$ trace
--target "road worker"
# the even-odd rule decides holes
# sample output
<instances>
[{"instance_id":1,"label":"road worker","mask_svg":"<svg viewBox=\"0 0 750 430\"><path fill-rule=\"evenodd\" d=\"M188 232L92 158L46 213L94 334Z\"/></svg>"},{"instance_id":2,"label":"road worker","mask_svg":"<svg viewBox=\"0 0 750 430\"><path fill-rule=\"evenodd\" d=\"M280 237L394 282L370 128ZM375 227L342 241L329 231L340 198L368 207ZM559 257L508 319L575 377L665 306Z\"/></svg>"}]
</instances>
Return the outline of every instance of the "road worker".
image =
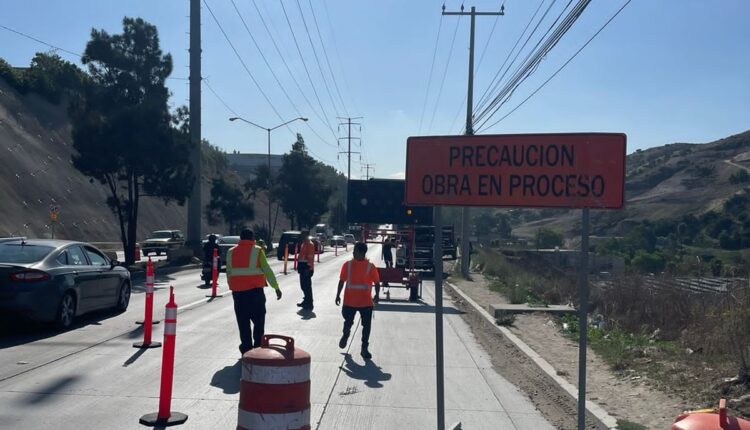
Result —
<instances>
[{"instance_id":1,"label":"road worker","mask_svg":"<svg viewBox=\"0 0 750 430\"><path fill-rule=\"evenodd\" d=\"M387 236L382 246L382 259L384 260L386 268L393 268L393 255L392 251L395 246L391 239Z\"/></svg>"},{"instance_id":2,"label":"road worker","mask_svg":"<svg viewBox=\"0 0 750 430\"><path fill-rule=\"evenodd\" d=\"M274 274L267 261L264 250L255 243L253 230L242 229L239 243L227 252L226 260L226 271L229 287L232 292L235 314L240 334L241 343L239 348L242 355L254 347L259 347L264 333L265 315L266 311L265 304L266 300L263 288L268 284L275 289L277 300L281 299L282 295Z\"/></svg>"},{"instance_id":3,"label":"road worker","mask_svg":"<svg viewBox=\"0 0 750 430\"><path fill-rule=\"evenodd\" d=\"M377 268L366 259L367 245L362 242L357 242L354 247L353 254L354 258L343 265L341 269L339 282L335 302L337 306L341 304L341 290L345 288L342 314L344 319L343 334L339 343L340 348L345 348L349 337L356 313L360 314L362 329L362 335L361 356L366 359L371 359L372 355L368 350L372 316L374 306L379 300L380 282ZM375 288L375 298L371 297L373 284Z\"/></svg>"},{"instance_id":4,"label":"road worker","mask_svg":"<svg viewBox=\"0 0 750 430\"><path fill-rule=\"evenodd\" d=\"M299 274L300 286L304 296L302 302L296 304L305 310L313 310L312 278L314 271L314 262L316 253L314 244L310 239L310 235L309 231L301 231L300 240L297 265L297 269Z\"/></svg>"}]
</instances>

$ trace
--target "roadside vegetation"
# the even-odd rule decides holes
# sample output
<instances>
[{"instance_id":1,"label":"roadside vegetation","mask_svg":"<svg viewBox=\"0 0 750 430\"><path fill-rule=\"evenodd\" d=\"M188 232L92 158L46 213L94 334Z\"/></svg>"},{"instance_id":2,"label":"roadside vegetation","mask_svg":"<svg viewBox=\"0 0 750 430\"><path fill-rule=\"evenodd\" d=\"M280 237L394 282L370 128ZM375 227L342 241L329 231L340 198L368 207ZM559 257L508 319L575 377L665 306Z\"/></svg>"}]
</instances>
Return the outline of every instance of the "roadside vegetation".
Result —
<instances>
[{"instance_id":1,"label":"roadside vegetation","mask_svg":"<svg viewBox=\"0 0 750 430\"><path fill-rule=\"evenodd\" d=\"M733 287L726 294L689 292L675 289L655 289L645 286L645 275L633 272L610 280L605 288L592 285L590 297L590 314L588 336L588 344L620 378L642 381L669 394L676 394L698 405L713 406L720 397L726 397L735 413L748 418L747 397L750 392L750 288L745 284ZM505 253L481 247L473 257L473 263L490 281L490 288L506 297L510 303L549 304L577 303L576 274L564 273L515 251ZM573 314L558 319L561 331L573 340L578 340L578 317ZM513 320L498 322L510 326Z\"/></svg>"}]
</instances>

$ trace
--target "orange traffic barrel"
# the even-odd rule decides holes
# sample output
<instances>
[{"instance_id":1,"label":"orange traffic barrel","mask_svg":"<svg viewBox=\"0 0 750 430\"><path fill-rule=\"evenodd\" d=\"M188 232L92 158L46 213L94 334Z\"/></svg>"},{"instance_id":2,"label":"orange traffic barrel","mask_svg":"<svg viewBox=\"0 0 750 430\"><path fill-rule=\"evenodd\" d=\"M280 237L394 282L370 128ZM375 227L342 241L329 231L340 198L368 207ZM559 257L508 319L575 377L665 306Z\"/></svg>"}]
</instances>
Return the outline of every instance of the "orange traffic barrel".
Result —
<instances>
[{"instance_id":1,"label":"orange traffic barrel","mask_svg":"<svg viewBox=\"0 0 750 430\"><path fill-rule=\"evenodd\" d=\"M719 405L718 412L714 409L687 412L677 417L675 422L672 426L672 430L750 430L750 421L727 416L726 403L726 399L721 399Z\"/></svg>"},{"instance_id":2,"label":"orange traffic barrel","mask_svg":"<svg viewBox=\"0 0 750 430\"><path fill-rule=\"evenodd\" d=\"M242 360L242 371L237 430L254 430L277 429L310 430L310 375L311 357L307 352L295 347L293 338L279 335L263 335L261 347L253 349L244 354ZM285 341L285 345L270 345L271 339L279 339Z\"/></svg>"}]
</instances>

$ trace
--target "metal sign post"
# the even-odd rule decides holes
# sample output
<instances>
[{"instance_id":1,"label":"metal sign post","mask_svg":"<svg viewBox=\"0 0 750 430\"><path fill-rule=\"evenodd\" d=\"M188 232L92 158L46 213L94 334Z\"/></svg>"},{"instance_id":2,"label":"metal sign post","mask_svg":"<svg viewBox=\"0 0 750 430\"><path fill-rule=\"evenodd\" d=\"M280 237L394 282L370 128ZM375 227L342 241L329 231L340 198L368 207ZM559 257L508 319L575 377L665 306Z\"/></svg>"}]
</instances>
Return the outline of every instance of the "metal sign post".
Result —
<instances>
[{"instance_id":1,"label":"metal sign post","mask_svg":"<svg viewBox=\"0 0 750 430\"><path fill-rule=\"evenodd\" d=\"M578 430L585 430L586 394L586 367L587 345L587 327L589 290L588 279L589 228L589 208L583 208L582 213L582 235L581 250L579 266L579 300L580 304L579 315L579 379L578 386L579 390L578 395Z\"/></svg>"},{"instance_id":2,"label":"metal sign post","mask_svg":"<svg viewBox=\"0 0 750 430\"><path fill-rule=\"evenodd\" d=\"M442 240L442 209L439 205L434 207L433 221L435 229L433 255L435 292L436 344L436 371L437 393L437 430L445 430L444 378L444 360L443 337L443 293Z\"/></svg>"}]
</instances>

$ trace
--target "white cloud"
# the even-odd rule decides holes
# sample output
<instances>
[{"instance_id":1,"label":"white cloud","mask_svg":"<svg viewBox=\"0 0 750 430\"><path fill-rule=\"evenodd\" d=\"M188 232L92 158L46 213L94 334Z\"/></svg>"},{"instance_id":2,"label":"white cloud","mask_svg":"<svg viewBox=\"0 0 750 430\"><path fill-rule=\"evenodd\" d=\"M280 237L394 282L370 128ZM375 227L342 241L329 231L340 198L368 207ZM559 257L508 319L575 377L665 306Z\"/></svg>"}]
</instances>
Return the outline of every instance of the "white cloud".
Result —
<instances>
[{"instance_id":1,"label":"white cloud","mask_svg":"<svg viewBox=\"0 0 750 430\"><path fill-rule=\"evenodd\" d=\"M387 178L392 179L405 179L405 172L403 171L399 171L401 172L398 172L388 175Z\"/></svg>"}]
</instances>

